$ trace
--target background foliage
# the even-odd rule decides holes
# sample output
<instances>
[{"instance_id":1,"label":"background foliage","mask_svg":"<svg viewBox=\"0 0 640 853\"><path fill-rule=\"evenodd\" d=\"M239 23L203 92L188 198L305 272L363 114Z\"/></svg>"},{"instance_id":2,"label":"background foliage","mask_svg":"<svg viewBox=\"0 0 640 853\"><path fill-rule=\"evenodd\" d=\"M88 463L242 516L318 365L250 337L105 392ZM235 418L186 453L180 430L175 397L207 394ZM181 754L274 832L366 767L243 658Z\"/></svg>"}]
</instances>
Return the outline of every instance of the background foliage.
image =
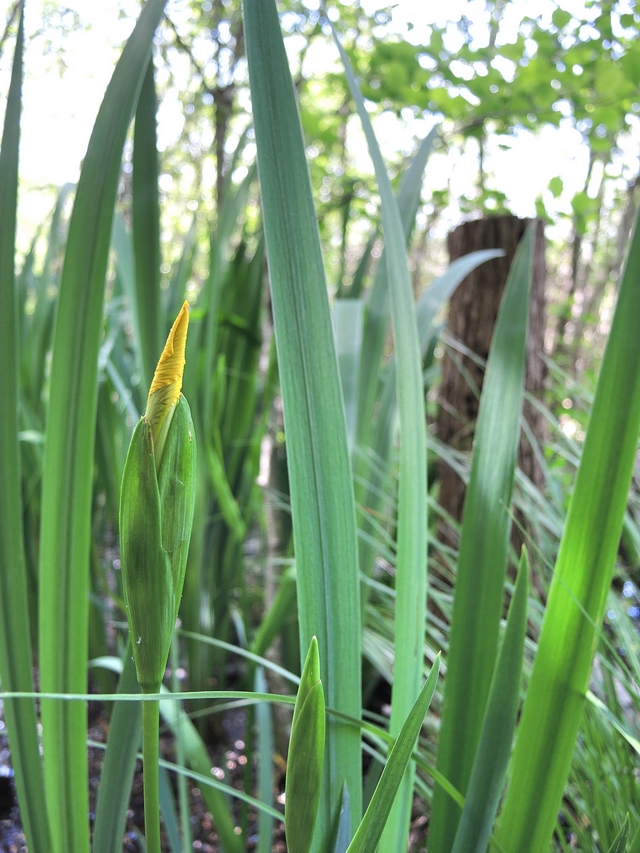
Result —
<instances>
[{"instance_id":1,"label":"background foliage","mask_svg":"<svg viewBox=\"0 0 640 853\"><path fill-rule=\"evenodd\" d=\"M126 661L117 544L118 492L130 431L142 411L155 351L185 294L192 306L185 392L192 407L201 460L194 527L179 632L170 669L173 691L234 689L291 693L301 667L297 615L305 625L303 643L316 631L330 704L357 718L359 697L344 705L332 683L331 643L311 626L326 603L298 574L323 561L355 566L354 526L336 555L307 556L299 522L312 487L300 489L300 462L327 473L339 455L341 502L335 529L354 514L346 451L353 465L362 591L362 700L367 724L386 724L395 652L394 612L410 603L399 579L408 553L403 508L411 465L397 448L396 419L404 448L410 439L425 447L420 433L407 426L406 413L414 403L393 380L413 369L420 397L420 358L427 398L429 491L415 487L429 507L428 560L433 576L423 652L427 665L448 648L459 553L438 542L436 460L444 456L476 487L470 459L433 441L441 347L436 317L463 273L450 269L444 277L443 235L463 217L520 210L517 194L502 183L501 163L524 137L540 141L558 129L568 134L583 170L551 176L535 201L535 212L549 222L550 314L545 353L552 368L544 402L550 432L539 453L547 484L541 493L517 473L513 507L531 522L531 587L523 671L527 685L587 425L638 196L640 17L634 6L600 0L571 12L553 2L531 18L514 1L469 3L469 16L416 29L398 27L395 9L336 3L328 13L294 0L281 9L280 23L298 102L320 241L314 249L315 308L301 312L294 333L313 315L299 353L272 335L282 316L270 226L271 295L268 289L243 17L239 0L168 3L153 44L155 84L150 71L142 82L146 46L136 59L136 126L123 141L134 92L117 113L125 158L118 178L119 144L108 147L111 193L118 197L108 250L109 222L99 232L105 307L94 292L92 352L79 366L98 365L83 406L97 410L95 435L83 433L89 462L81 474L88 497L81 512L91 544L88 607L75 640L41 594L55 582L53 555L43 548L40 519L57 504L42 491L45 435L51 447L52 411L60 421L70 408L84 424L94 418L50 395L66 381L51 352L55 331L71 371L78 354L55 313L70 293L62 278L64 252L81 259L70 211L88 232L99 169L84 184L56 187L51 214L35 228L21 222L15 291L19 457L24 531L25 635L42 644L43 687L82 690L85 668L75 665L73 684L47 680L57 661L88 644L88 657L104 661L91 674L102 693L115 690L119 658ZM637 719L640 523L637 471L628 502L603 628L599 623L606 589L590 617L598 654L588 703L554 832L552 849L609 850L629 813L634 833L640 813ZM245 709L246 752L263 757L244 771L245 802L231 810L215 784L203 794L225 849L240 852L258 822L251 793L268 803L259 818L259 850L269 849L274 822L272 753L286 755L286 723L262 701ZM413 807L410 849L424 849L424 832L441 766L435 763L444 692L432 670L433 703L419 742L413 803L410 783L394 833ZM178 765L211 779L210 745L221 738L223 711L194 696L184 710L170 704L162 713L175 734ZM27 27L26 56L40 50L65 78L65 38L84 31L81 13L45 2L38 28ZM283 420L282 394L296 400L297 363L313 364L306 379L319 400L331 396L326 422L319 408L310 422L308 440ZM403 260L406 239L409 275L402 274L403 298L391 291L395 328L413 323L409 287L421 306L415 314L422 353L391 353L385 287ZM169 795L162 816L173 849L191 844L185 780L178 784L179 821ZM366 742L363 806L372 800L389 736L374 726ZM391 730L411 752L403 724L428 668L418 655L403 701L395 692ZM7 93L21 3L11 4L0 40L0 91ZM370 137L371 170L352 102L358 84L381 143L391 187ZM342 422L337 377L347 398L371 366L375 401L368 416L361 399L347 400L346 436L332 432ZM136 714L122 701L110 719L121 749L135 750ZM306 265L316 223L310 201L290 195L289 208L306 212L308 237L292 253ZM337 328L345 297L350 300L349 331L333 355L328 304ZM333 604L350 608L353 635L343 640L359 665L356 607L335 587ZM493 554L496 637L507 553ZM325 778L324 820L342 797L333 769ZM119 844L109 836L109 818L98 809L93 844ZM356 76L350 81L330 40L333 23ZM84 729L76 737L76 773L83 774ZM120 2L122 20L129 28L140 5ZM515 388L510 439L516 435L520 389ZM333 720L329 728L340 729L353 750L353 731ZM121 788L105 762L106 791ZM318 486L318 507L337 486ZM468 179L461 190L455 165L464 163ZM486 411L500 411L500 394L494 391ZM50 640L61 629L70 652ZM336 445L315 440L318 424ZM494 459L489 428L484 461ZM425 509L413 503L420 532ZM298 530L295 566L291 513ZM125 667L119 690L130 693ZM359 791L351 805L354 833ZM82 277L67 261L64 275ZM474 711L479 735L483 708ZM59 714L54 699L44 713ZM20 196L36 191L22 182ZM100 214L110 220L110 199Z\"/></svg>"}]
</instances>

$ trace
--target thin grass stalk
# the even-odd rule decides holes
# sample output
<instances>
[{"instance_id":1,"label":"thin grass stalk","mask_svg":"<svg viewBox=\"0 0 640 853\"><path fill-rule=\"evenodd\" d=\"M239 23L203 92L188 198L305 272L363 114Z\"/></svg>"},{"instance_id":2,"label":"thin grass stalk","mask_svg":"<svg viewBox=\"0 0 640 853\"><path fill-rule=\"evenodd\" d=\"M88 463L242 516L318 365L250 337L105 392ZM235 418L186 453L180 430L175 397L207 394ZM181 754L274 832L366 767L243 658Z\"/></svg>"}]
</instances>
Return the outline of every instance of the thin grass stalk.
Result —
<instances>
[{"instance_id":1,"label":"thin grass stalk","mask_svg":"<svg viewBox=\"0 0 640 853\"><path fill-rule=\"evenodd\" d=\"M390 290L391 310L397 368L397 394L400 429L399 494L398 499L394 676L390 728L391 735L399 735L419 693L424 659L423 651L426 615L426 561L427 507L425 407L420 350L414 302L406 251L406 239L398 207L362 97L346 54L334 32L334 36L345 70L351 93L357 107L373 162L381 200L387 276ZM383 834L381 844L384 850L403 850L407 843L415 768L410 762Z\"/></svg>"},{"instance_id":2,"label":"thin grass stalk","mask_svg":"<svg viewBox=\"0 0 640 853\"><path fill-rule=\"evenodd\" d=\"M272 713L268 703L259 703L256 709L258 748L258 791L259 799L271 806L273 802L273 757L275 746L273 732ZM274 820L270 815L261 811L258 815L258 844L257 853L270 853L272 845ZM267 692L267 685L263 668L258 666L255 676L255 688L257 692Z\"/></svg>"},{"instance_id":3,"label":"thin grass stalk","mask_svg":"<svg viewBox=\"0 0 640 853\"><path fill-rule=\"evenodd\" d=\"M640 227L636 220L585 440L584 448L559 550L531 678L523 710L511 767L511 782L496 834L506 853L537 853L547 847L552 835L577 736L594 653L609 590L636 453L640 421L640 338L637 319L640 313Z\"/></svg>"},{"instance_id":4,"label":"thin grass stalk","mask_svg":"<svg viewBox=\"0 0 640 853\"><path fill-rule=\"evenodd\" d=\"M27 588L27 573L24 549L18 414L18 312L14 264L15 246L24 36L24 8L21 8L0 153L0 362L0 397L3 407L0 423L0 465L3 473L0 479L0 677L3 689L11 691L33 691L31 634ZM42 808L44 788L38 741L35 704L33 699L5 700L4 709L23 825L31 853L47 853L50 843L46 813Z\"/></svg>"},{"instance_id":5,"label":"thin grass stalk","mask_svg":"<svg viewBox=\"0 0 640 853\"><path fill-rule=\"evenodd\" d=\"M91 506L99 350L105 282L113 213L126 134L149 59L154 34L164 7L164 0L148 0L118 62L95 123L78 186L69 231L55 325L43 479L40 568L40 668L42 692L82 692L86 685L88 610L88 573L91 530ZM46 802L52 833L52 853L89 853L88 800L85 703L42 700L42 715Z\"/></svg>"},{"instance_id":6,"label":"thin grass stalk","mask_svg":"<svg viewBox=\"0 0 640 853\"><path fill-rule=\"evenodd\" d=\"M297 574L301 650L308 650L313 634L317 636L327 705L358 719L361 713L360 676L360 617L355 510L345 422L321 251L299 117L274 0L244 0L245 29L274 316L287 445ZM361 817L361 760L359 731L333 718L328 721L320 805L312 851L326 851L335 836L345 781L349 792L352 832Z\"/></svg>"}]
</instances>

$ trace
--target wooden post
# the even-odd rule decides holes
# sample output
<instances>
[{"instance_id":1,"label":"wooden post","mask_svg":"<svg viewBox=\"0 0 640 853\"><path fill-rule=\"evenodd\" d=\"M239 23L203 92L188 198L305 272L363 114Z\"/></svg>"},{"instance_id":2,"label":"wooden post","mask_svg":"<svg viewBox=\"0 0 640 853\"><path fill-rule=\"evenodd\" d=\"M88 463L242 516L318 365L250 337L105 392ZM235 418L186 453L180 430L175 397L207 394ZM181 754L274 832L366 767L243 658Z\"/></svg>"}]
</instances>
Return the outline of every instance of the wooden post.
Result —
<instances>
[{"instance_id":1,"label":"wooden post","mask_svg":"<svg viewBox=\"0 0 640 853\"><path fill-rule=\"evenodd\" d=\"M506 252L504 257L482 264L461 283L451 299L447 333L484 360L488 355L497 313L511 263L518 243L531 221L507 215L465 222L448 235L448 249L451 260L480 249L501 248ZM484 374L471 358L458 353L444 355L437 430L439 439L458 450L471 450L479 402L469 384L468 377L480 391ZM526 358L526 390L537 396L542 392L546 372L543 359L546 316L545 293L546 272L544 227L542 221L538 221L534 249L532 288ZM465 487L461 479L445 462L439 465L440 487L440 506L456 520L461 521ZM518 465L537 487L543 487L542 473L529 442L521 436ZM544 434L544 419L532 405L525 401L523 412L536 437L541 440ZM443 521L440 531L441 540L453 544L452 533Z\"/></svg>"}]
</instances>

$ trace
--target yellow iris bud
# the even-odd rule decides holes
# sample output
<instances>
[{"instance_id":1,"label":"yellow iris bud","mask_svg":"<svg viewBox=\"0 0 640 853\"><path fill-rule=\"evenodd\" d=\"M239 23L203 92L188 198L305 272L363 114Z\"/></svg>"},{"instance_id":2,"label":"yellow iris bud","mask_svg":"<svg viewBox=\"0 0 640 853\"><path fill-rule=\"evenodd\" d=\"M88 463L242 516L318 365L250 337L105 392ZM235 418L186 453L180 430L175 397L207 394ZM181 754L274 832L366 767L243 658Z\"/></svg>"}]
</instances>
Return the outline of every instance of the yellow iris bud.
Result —
<instances>
[{"instance_id":1,"label":"yellow iris bud","mask_svg":"<svg viewBox=\"0 0 640 853\"><path fill-rule=\"evenodd\" d=\"M195 434L188 404L180 392L185 361L188 308L186 301L172 328L152 382L145 414L134 430L124 469L120 500L120 549L124 596L138 680L144 692L158 692L163 677L183 586L195 503L196 457Z\"/></svg>"},{"instance_id":2,"label":"yellow iris bud","mask_svg":"<svg viewBox=\"0 0 640 853\"><path fill-rule=\"evenodd\" d=\"M173 412L180 397L185 361L186 342L189 319L188 303L185 301L171 329L154 374L149 393L144 417L150 424L154 441L157 465L160 466L167 434L173 416Z\"/></svg>"}]
</instances>

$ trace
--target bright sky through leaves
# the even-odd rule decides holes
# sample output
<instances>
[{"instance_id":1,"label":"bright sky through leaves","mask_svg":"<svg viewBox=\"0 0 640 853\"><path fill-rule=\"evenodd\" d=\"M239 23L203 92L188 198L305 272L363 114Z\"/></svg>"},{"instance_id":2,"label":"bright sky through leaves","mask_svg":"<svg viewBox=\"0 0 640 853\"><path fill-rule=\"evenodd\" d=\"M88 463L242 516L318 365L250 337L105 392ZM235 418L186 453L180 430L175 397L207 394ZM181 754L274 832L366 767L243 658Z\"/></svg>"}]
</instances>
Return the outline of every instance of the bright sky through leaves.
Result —
<instances>
[{"instance_id":1,"label":"bright sky through leaves","mask_svg":"<svg viewBox=\"0 0 640 853\"><path fill-rule=\"evenodd\" d=\"M23 184L20 215L24 230L30 234L50 209L52 197L24 190L76 181L95 117L120 48L132 28L140 5L133 0L71 0L48 18L54 24L40 31L45 0L32 0L27 5L27 53L20 167ZM535 200L542 195L550 213L570 214L570 199L583 187L589 156L578 131L567 124L558 128L543 126L536 136L524 129L509 137L489 136L485 153L485 171L491 175L488 183L506 195L511 211L520 216L535 216ZM405 1L394 5L391 22L382 19L379 32L399 33L413 44L428 42L431 24L448 25L444 43L448 50L458 50L462 37L457 25L463 15L469 19L469 33L477 45L487 45L489 16L484 0L453 0L445 5ZM431 189L443 189L449 184L453 199L472 195L477 179L477 152L472 144L463 151L453 148L446 154L434 154L427 171L427 182ZM383 153L393 162L399 151L411 152L414 138L425 136L433 122L406 110L401 122L389 111L377 117L375 126ZM522 15L537 16L548 22L558 5L550 0L516 0L506 5L496 46L514 41ZM159 146L161 150L174 143L184 126L183 105L167 97L161 105L159 115ZM305 73L323 73L336 54L328 38L326 44L317 40L305 59ZM353 120L349 129L349 143L363 169L369 169L359 124ZM587 21L596 14L579 0L563 0L559 7ZM640 122L636 122L636 133L623 145L621 155L627 161L636 157L640 146ZM10 50L0 58L0 92L7 92ZM173 70L178 84L190 74L189 61L180 55ZM176 0L167 5L173 20L180 21L182 4ZM562 176L560 197L554 199L548 184ZM453 207L440 226L445 229L460 216ZM300 36L291 37L290 56L294 64ZM375 0L362 0L363 9L372 14L379 3ZM74 13L80 26L71 33Z\"/></svg>"}]
</instances>

